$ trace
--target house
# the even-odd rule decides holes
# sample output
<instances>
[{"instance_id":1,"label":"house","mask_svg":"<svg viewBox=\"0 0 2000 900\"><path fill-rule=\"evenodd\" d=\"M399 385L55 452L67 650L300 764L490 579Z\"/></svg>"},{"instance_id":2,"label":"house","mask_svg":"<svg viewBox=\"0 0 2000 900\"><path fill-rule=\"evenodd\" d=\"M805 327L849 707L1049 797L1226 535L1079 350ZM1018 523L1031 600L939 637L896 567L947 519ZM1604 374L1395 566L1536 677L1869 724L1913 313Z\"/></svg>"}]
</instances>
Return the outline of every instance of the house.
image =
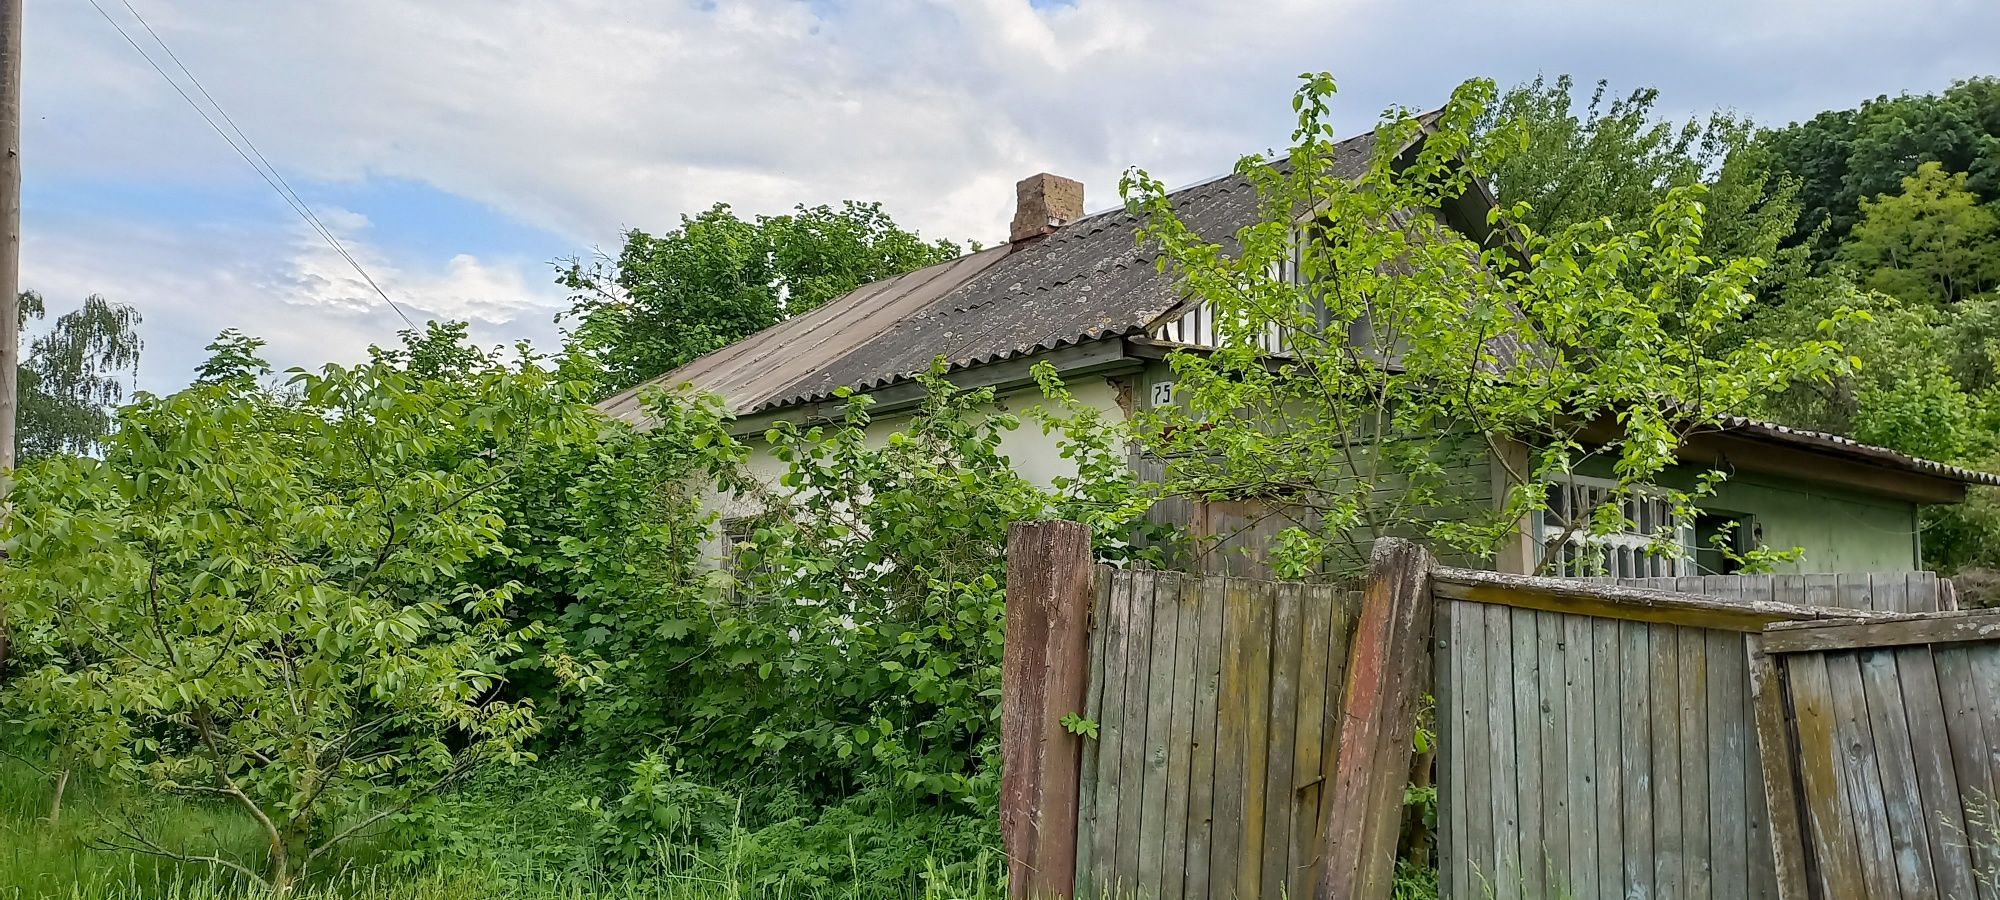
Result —
<instances>
[{"instance_id":1,"label":"house","mask_svg":"<svg viewBox=\"0 0 2000 900\"><path fill-rule=\"evenodd\" d=\"M806 422L839 416L844 403L834 391L847 386L874 396L872 431L886 436L922 399L912 376L943 355L955 382L968 387L995 386L998 406L1019 410L1040 401L1029 368L1044 359L1055 366L1079 400L1115 421L1146 405L1171 401L1170 352L1207 345L1214 337L1200 305L1185 298L1135 237L1139 219L1122 209L1084 216L1081 183L1041 173L1017 185L1017 207L1008 243L868 285L602 402L601 410L642 422L639 394L654 384L685 384L720 395L737 418L736 431L753 442L778 419ZM1906 571L1921 567L1920 506L1962 502L1970 485L2000 485L2000 478L1825 434L1732 418L1717 431L1692 437L1679 451L1687 467L1667 473L1664 486L1690 487L1697 473L1719 467L1734 472L1696 521L1669 523L1686 536L1684 558L1648 557L1643 534L1609 536L1588 550L1605 558L1611 573L1625 576L1715 573L1726 564L1705 548L1715 533L1743 543L1805 550L1798 570L1824 573ZM1177 191L1170 197L1182 220L1205 235L1226 236L1257 216L1255 192L1246 179L1232 174ZM1045 483L1065 469L1052 439L1031 428L1010 433L1002 448L1024 476ZM1491 197L1481 189L1436 214L1450 227L1484 240ZM1230 522L1256 518L1239 503L1192 504L1178 517L1197 531L1225 535ZM1533 520L1493 563L1503 571L1528 571L1539 562L1546 524ZM1374 151L1372 133L1338 144L1334 171L1359 175ZM1503 495L1505 465L1479 457L1468 463L1487 500ZM1609 472L1584 469L1568 488L1580 503L1607 485ZM1631 511L1634 520L1657 521L1670 514L1660 505ZM765 453L751 463L775 477L780 466Z\"/></svg>"}]
</instances>

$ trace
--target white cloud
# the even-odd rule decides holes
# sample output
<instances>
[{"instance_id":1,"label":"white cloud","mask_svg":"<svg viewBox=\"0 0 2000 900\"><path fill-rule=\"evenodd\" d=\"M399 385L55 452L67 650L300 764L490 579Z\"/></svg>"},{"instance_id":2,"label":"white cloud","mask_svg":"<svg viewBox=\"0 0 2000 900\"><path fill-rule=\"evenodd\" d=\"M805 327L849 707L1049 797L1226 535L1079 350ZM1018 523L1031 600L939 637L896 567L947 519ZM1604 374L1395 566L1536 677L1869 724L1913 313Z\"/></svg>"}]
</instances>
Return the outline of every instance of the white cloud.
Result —
<instances>
[{"instance_id":1,"label":"white cloud","mask_svg":"<svg viewBox=\"0 0 2000 900\"><path fill-rule=\"evenodd\" d=\"M219 0L194 5L132 0L266 153L292 174L323 181L414 180L487 205L570 241L550 256L614 242L621 227L668 227L677 215L724 199L751 213L850 198L882 200L899 220L935 236L993 241L1005 233L1014 179L1046 169L1086 180L1091 208L1113 206L1119 171L1138 163L1174 184L1225 171L1237 155L1281 143L1289 127L1284 99L1301 71L1328 69L1341 78L1343 124L1359 130L1387 104L1434 105L1463 77L1487 73L1506 83L1547 72L1662 86L1667 107L1695 111L1726 104L1780 122L1884 92L1939 89L1952 78L1996 69L1990 34L2000 33L2000 6L1953 0L1888 4L1851 0L1625 6L1555 0L1513 4L1200 0L1087 0L1035 10L1026 0L346 0L340 3ZM40 4L29 19L28 168L66 178L263 190L230 151L86 4ZM280 264L205 242L199 229L170 236L143 272L106 242L118 229L77 227L79 259L33 261L98 291L131 277L134 294L167 294L183 283L290 291L255 303L328 322L386 315L324 253L265 238L248 243ZM538 265L492 259L475 244L415 262L399 248L365 246L370 270L439 309L498 325L544 319L527 311L548 299Z\"/></svg>"},{"instance_id":2,"label":"white cloud","mask_svg":"<svg viewBox=\"0 0 2000 900\"><path fill-rule=\"evenodd\" d=\"M428 271L406 272L366 239L367 217L344 209L316 210L316 214L339 243L337 248L301 222L295 232L290 266L270 283L270 295L290 303L358 313L383 311L393 299L409 313L426 312L447 318L503 325L530 313L551 311L561 298L545 277L532 284L520 265L491 264L470 253L455 253Z\"/></svg>"},{"instance_id":3,"label":"white cloud","mask_svg":"<svg viewBox=\"0 0 2000 900\"><path fill-rule=\"evenodd\" d=\"M145 318L141 331L147 345L139 386L156 391L177 389L204 354L202 348L224 328L233 327L269 340L266 357L280 369L359 360L371 344L395 344L395 331L407 327L345 261L303 226L273 242L262 229L237 225L177 227L125 222L79 222L57 218L23 242L23 283L43 293L53 312L66 309L93 292L136 306ZM409 267L396 265L365 239L362 219L340 210L325 210L322 218L383 288L417 322L438 318L468 320L475 340L490 345L527 337L543 348L554 348L558 338L552 319L562 297L539 264L458 254Z\"/></svg>"}]
</instances>

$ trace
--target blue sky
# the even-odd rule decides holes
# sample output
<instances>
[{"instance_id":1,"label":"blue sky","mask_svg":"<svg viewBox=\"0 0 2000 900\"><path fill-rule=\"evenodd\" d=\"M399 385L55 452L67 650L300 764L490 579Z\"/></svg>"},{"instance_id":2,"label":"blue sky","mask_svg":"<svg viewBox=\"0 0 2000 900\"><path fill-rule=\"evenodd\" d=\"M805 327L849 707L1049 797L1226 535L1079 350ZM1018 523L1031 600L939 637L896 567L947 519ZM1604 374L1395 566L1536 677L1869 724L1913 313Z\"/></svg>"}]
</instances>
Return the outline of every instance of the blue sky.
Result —
<instances>
[{"instance_id":1,"label":"blue sky","mask_svg":"<svg viewBox=\"0 0 2000 900\"><path fill-rule=\"evenodd\" d=\"M1775 124L1884 93L1939 90L1957 77L2000 73L2000 3L1950 0L1662 4L1125 0L480 0L130 0L388 292L416 314L468 318L483 341L557 342L551 260L613 248L623 228L669 228L680 215L721 199L752 213L849 198L882 200L896 218L930 235L995 241L1005 230L1014 179L1045 169L1084 179L1091 209L1112 205L1119 172L1135 163L1176 184L1226 171L1236 156L1281 142L1296 74L1325 68L1337 75L1344 125L1360 131L1387 105L1435 106L1463 77L1490 76L1506 85L1543 73L1661 88L1664 108L1683 115L1725 106ZM230 325L265 336L281 366L352 360L403 325L89 5L78 0L28 2L23 281L60 308L94 292L137 305L146 317L142 388L167 391L184 383L210 337ZM108 13L174 71L120 0L102 0Z\"/></svg>"}]
</instances>

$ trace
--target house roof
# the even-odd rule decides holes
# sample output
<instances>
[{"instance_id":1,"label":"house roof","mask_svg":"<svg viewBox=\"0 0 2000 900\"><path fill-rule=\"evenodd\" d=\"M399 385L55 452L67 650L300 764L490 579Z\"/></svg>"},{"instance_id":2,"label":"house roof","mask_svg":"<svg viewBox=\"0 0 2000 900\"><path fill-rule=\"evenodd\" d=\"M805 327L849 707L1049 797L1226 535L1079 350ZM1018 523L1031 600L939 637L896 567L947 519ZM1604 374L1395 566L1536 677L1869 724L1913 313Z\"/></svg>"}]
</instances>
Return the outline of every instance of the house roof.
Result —
<instances>
[{"instance_id":1,"label":"house roof","mask_svg":"<svg viewBox=\"0 0 2000 900\"><path fill-rule=\"evenodd\" d=\"M827 399L841 386L871 391L915 376L942 354L954 370L1077 344L1140 334L1185 299L1168 274L1159 271L1156 251L1136 240L1140 218L1120 208L1087 216L1031 243L999 246L861 287L814 310L775 325L599 404L606 413L639 422L641 393L652 386L685 384L721 395L733 413L748 414ZM1188 226L1211 240L1228 240L1258 215L1256 191L1245 176L1231 174L1170 193L1172 207ZM1372 132L1336 144L1332 172L1354 178L1364 171L1374 144Z\"/></svg>"},{"instance_id":2,"label":"house roof","mask_svg":"<svg viewBox=\"0 0 2000 900\"><path fill-rule=\"evenodd\" d=\"M1972 485L2000 486L2000 475L1942 463L1829 433L1797 428L1739 416L1726 416L1718 423L1724 432L1771 443L1804 448L1861 462Z\"/></svg>"}]
</instances>

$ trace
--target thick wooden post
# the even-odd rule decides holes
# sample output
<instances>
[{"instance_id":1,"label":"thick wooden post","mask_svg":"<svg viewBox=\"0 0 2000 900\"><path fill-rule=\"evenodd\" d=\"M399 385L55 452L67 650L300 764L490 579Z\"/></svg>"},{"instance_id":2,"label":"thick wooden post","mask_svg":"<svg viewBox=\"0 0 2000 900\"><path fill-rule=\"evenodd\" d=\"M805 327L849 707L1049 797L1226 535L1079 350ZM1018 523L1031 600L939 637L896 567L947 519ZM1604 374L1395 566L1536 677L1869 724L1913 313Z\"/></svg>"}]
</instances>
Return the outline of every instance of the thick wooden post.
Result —
<instances>
[{"instance_id":1,"label":"thick wooden post","mask_svg":"<svg viewBox=\"0 0 2000 900\"><path fill-rule=\"evenodd\" d=\"M1315 900L1357 900L1388 897L1392 886L1405 783L1413 752L1412 739L1427 668L1431 664L1428 650L1434 607L1430 586L1431 556L1421 547L1400 539L1386 538L1376 541L1346 675L1344 713L1339 726L1338 757Z\"/></svg>"},{"instance_id":2,"label":"thick wooden post","mask_svg":"<svg viewBox=\"0 0 2000 900\"><path fill-rule=\"evenodd\" d=\"M1010 899L1072 897L1075 877L1081 740L1059 724L1066 713L1083 713L1088 675L1089 614L1095 592L1089 527L1068 521L1014 523L1009 535L1002 677L1002 786L1000 809L1003 845L1008 858Z\"/></svg>"}]
</instances>

